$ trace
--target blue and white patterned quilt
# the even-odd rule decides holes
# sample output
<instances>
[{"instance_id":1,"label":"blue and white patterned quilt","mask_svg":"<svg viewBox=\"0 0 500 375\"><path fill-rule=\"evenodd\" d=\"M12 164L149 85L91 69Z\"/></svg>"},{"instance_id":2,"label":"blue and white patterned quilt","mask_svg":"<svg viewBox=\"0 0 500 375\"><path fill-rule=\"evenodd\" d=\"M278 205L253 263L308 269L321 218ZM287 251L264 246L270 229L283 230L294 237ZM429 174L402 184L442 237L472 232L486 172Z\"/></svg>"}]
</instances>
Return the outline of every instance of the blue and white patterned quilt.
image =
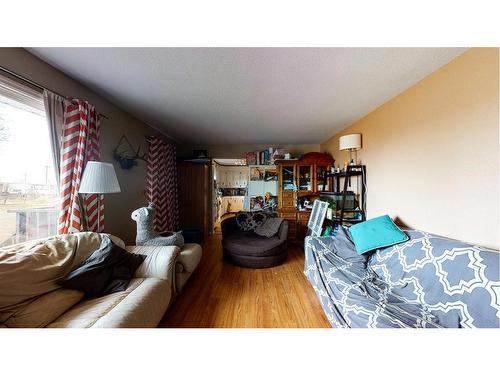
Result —
<instances>
[{"instance_id":1,"label":"blue and white patterned quilt","mask_svg":"<svg viewBox=\"0 0 500 375\"><path fill-rule=\"evenodd\" d=\"M312 285L332 326L341 327L500 327L500 252L487 249L416 230L404 231L411 237L407 242L374 251L371 255L358 255L346 229L341 227L336 237L305 237L305 274Z\"/></svg>"}]
</instances>

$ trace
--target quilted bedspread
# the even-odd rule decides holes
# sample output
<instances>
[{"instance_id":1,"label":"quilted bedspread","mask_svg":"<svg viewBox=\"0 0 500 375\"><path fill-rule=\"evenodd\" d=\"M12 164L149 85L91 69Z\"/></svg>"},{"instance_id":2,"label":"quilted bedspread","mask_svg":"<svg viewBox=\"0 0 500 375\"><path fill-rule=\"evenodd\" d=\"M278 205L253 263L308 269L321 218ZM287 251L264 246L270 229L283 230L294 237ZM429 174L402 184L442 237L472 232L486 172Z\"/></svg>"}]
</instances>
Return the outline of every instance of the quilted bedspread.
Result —
<instances>
[{"instance_id":1,"label":"quilted bedspread","mask_svg":"<svg viewBox=\"0 0 500 375\"><path fill-rule=\"evenodd\" d=\"M377 250L368 255L358 255L347 230L341 227L336 237L305 237L305 275L313 286L328 319L333 327L420 327L424 328L455 327L481 327L500 328L500 252L471 245L417 230L404 231L411 237L407 242Z\"/></svg>"}]
</instances>

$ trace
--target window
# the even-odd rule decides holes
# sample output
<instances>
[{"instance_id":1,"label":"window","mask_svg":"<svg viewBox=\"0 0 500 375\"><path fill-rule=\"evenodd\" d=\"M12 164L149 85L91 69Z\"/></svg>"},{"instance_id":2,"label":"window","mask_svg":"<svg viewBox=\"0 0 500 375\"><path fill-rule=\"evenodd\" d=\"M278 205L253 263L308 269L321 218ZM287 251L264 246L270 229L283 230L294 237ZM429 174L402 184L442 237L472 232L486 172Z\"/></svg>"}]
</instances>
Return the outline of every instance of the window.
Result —
<instances>
[{"instance_id":1,"label":"window","mask_svg":"<svg viewBox=\"0 0 500 375\"><path fill-rule=\"evenodd\" d=\"M57 233L58 203L58 196L48 128L46 121L42 94L24 85L0 75L0 247L32 239L47 237Z\"/></svg>"}]
</instances>

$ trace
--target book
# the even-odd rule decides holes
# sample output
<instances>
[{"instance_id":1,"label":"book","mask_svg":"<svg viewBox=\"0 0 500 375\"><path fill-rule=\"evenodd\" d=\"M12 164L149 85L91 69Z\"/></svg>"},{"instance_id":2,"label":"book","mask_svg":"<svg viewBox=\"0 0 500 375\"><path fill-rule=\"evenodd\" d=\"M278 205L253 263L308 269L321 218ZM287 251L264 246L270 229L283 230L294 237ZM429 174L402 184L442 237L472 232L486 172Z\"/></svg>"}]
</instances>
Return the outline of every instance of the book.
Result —
<instances>
[{"instance_id":1,"label":"book","mask_svg":"<svg viewBox=\"0 0 500 375\"><path fill-rule=\"evenodd\" d=\"M263 157L264 161L263 164L269 164L270 158L269 150L267 149L263 151Z\"/></svg>"},{"instance_id":2,"label":"book","mask_svg":"<svg viewBox=\"0 0 500 375\"><path fill-rule=\"evenodd\" d=\"M256 163L256 153L254 152L247 152L246 155L246 159L247 165L255 165Z\"/></svg>"}]
</instances>

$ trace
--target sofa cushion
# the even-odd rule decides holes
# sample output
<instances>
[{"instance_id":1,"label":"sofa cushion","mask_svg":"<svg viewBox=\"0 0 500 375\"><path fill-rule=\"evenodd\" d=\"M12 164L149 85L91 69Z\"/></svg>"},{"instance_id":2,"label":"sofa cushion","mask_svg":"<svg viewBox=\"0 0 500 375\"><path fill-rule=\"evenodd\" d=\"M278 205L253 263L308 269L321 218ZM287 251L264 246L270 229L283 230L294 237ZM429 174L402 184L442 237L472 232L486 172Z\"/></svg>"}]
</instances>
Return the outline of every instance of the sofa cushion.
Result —
<instances>
[{"instance_id":1,"label":"sofa cushion","mask_svg":"<svg viewBox=\"0 0 500 375\"><path fill-rule=\"evenodd\" d=\"M45 325L48 315L59 314L64 311L49 311L43 308L53 309L50 303L44 303L45 299L35 302L38 298L61 288L57 282L75 268L97 248L101 242L101 237L106 236L88 232L63 235L21 243L0 248L0 323L3 323L13 317L29 316L29 324L36 327ZM37 308L31 309L26 307L32 303L39 304ZM69 301L69 305L76 302Z\"/></svg>"},{"instance_id":2,"label":"sofa cushion","mask_svg":"<svg viewBox=\"0 0 500 375\"><path fill-rule=\"evenodd\" d=\"M18 309L14 310L8 319L3 323L10 328L37 328L44 327L52 322L85 297L82 292L75 290L60 288L51 292L42 295L35 299L30 303Z\"/></svg>"},{"instance_id":3,"label":"sofa cushion","mask_svg":"<svg viewBox=\"0 0 500 375\"><path fill-rule=\"evenodd\" d=\"M256 228L255 228L254 232L259 235L262 236L269 238L275 236L278 232L281 225L284 219L282 218L267 218L261 225Z\"/></svg>"},{"instance_id":4,"label":"sofa cushion","mask_svg":"<svg viewBox=\"0 0 500 375\"><path fill-rule=\"evenodd\" d=\"M247 232L237 232L228 237L224 238L222 242L223 248L233 253L242 255L253 256L265 256L274 255L282 251L278 248L285 242L276 236L269 238L257 235L252 230Z\"/></svg>"},{"instance_id":5,"label":"sofa cushion","mask_svg":"<svg viewBox=\"0 0 500 375\"><path fill-rule=\"evenodd\" d=\"M136 271L133 278L148 278L152 277L166 280L170 282L172 281L174 265L180 251L179 247L175 246L127 246L126 251L136 254L141 254L146 255L146 258Z\"/></svg>"},{"instance_id":6,"label":"sofa cushion","mask_svg":"<svg viewBox=\"0 0 500 375\"><path fill-rule=\"evenodd\" d=\"M104 296L83 300L65 313L47 327L52 328L61 328L65 327L84 328L152 327L156 327L167 308L172 295L170 285L166 280L154 278L133 278L124 291L114 293Z\"/></svg>"},{"instance_id":7,"label":"sofa cushion","mask_svg":"<svg viewBox=\"0 0 500 375\"><path fill-rule=\"evenodd\" d=\"M268 218L268 214L262 211L252 212L241 211L236 214L236 220L237 224L241 231L249 231L253 230L259 226Z\"/></svg>"},{"instance_id":8,"label":"sofa cushion","mask_svg":"<svg viewBox=\"0 0 500 375\"><path fill-rule=\"evenodd\" d=\"M146 256L139 254L134 254L122 249L105 237L102 241L99 249L93 253L76 269L71 272L57 283L66 288L78 290L83 292L89 296L105 295L111 293L125 290L129 281L133 276L136 270L144 260Z\"/></svg>"}]
</instances>

